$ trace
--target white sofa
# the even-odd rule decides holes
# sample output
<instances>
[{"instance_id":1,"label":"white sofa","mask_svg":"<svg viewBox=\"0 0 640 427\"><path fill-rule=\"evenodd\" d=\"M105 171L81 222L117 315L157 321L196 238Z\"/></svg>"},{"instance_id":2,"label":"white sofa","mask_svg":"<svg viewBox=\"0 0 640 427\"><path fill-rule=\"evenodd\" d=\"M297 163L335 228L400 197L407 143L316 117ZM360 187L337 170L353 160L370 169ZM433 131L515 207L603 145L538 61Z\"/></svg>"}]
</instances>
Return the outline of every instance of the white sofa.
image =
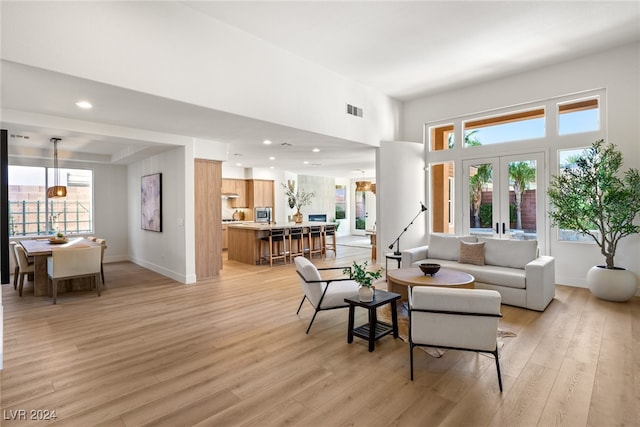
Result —
<instances>
[{"instance_id":1,"label":"white sofa","mask_svg":"<svg viewBox=\"0 0 640 427\"><path fill-rule=\"evenodd\" d=\"M555 295L555 267L554 258L549 256L538 256L537 240L511 240L487 238L474 236L456 236L434 233L429 236L429 245L403 250L401 265L405 269L426 262L438 263L442 266L471 274L475 279L475 288L497 290L501 295L503 304L511 305L539 311L544 311ZM461 258L461 246L464 250Z\"/></svg>"}]
</instances>

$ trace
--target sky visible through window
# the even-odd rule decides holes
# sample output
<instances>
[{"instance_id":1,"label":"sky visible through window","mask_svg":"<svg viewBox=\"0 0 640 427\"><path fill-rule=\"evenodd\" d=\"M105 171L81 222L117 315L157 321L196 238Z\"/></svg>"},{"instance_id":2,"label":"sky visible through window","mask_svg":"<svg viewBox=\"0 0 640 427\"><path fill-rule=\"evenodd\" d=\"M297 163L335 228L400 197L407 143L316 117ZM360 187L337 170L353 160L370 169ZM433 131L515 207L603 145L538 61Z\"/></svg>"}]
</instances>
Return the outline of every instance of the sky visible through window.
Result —
<instances>
[{"instance_id":1,"label":"sky visible through window","mask_svg":"<svg viewBox=\"0 0 640 427\"><path fill-rule=\"evenodd\" d=\"M480 141L482 145L486 145L504 142L526 140L545 137L545 118L538 118L533 119L484 127L465 131L467 135L474 131L472 138ZM587 110L566 113L558 115L558 135L564 135L595 131L599 129L599 110L596 108Z\"/></svg>"}]
</instances>

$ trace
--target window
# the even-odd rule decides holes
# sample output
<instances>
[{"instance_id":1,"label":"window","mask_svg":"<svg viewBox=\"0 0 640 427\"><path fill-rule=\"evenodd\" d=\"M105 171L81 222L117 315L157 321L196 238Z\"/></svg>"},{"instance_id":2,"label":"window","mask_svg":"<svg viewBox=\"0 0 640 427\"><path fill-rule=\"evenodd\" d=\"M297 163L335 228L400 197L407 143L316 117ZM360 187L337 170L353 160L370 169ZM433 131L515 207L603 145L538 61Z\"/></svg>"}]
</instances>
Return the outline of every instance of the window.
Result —
<instances>
[{"instance_id":1,"label":"window","mask_svg":"<svg viewBox=\"0 0 640 427\"><path fill-rule=\"evenodd\" d=\"M454 126L450 124L450 125L439 126L430 128L430 147L431 151L437 151L450 149L454 149Z\"/></svg>"},{"instance_id":2,"label":"window","mask_svg":"<svg viewBox=\"0 0 640 427\"><path fill-rule=\"evenodd\" d=\"M578 149L558 150L558 163L559 173L562 173L563 169L575 167L576 160L581 156L585 149L582 148ZM568 230L560 229L558 232L558 240L562 241L583 242L593 242L593 239L589 236L578 232L574 230Z\"/></svg>"},{"instance_id":3,"label":"window","mask_svg":"<svg viewBox=\"0 0 640 427\"><path fill-rule=\"evenodd\" d=\"M494 117L470 120L464 123L464 146L468 147L480 145L486 145L505 142L543 138L545 135L545 112L544 108L539 108L531 110L506 114Z\"/></svg>"},{"instance_id":4,"label":"window","mask_svg":"<svg viewBox=\"0 0 640 427\"><path fill-rule=\"evenodd\" d=\"M454 220L455 216L454 203L454 185L455 175L453 162L445 162L443 163L432 163L429 167L431 178L430 177L431 186L430 191L431 199L430 204L431 208L431 231L439 233L454 233Z\"/></svg>"},{"instance_id":5,"label":"window","mask_svg":"<svg viewBox=\"0 0 640 427\"><path fill-rule=\"evenodd\" d=\"M47 187L53 184L53 168L39 167L19 166L9 165L9 227L10 236L44 235L59 232L66 234L89 233L93 231L92 220L92 196L93 174L92 170L60 168L60 185L67 185L67 197L60 199L47 199L46 194Z\"/></svg>"},{"instance_id":6,"label":"window","mask_svg":"<svg viewBox=\"0 0 640 427\"><path fill-rule=\"evenodd\" d=\"M599 105L598 98L573 101L566 103L558 104L558 131L559 135L563 135L595 131L599 130Z\"/></svg>"}]
</instances>

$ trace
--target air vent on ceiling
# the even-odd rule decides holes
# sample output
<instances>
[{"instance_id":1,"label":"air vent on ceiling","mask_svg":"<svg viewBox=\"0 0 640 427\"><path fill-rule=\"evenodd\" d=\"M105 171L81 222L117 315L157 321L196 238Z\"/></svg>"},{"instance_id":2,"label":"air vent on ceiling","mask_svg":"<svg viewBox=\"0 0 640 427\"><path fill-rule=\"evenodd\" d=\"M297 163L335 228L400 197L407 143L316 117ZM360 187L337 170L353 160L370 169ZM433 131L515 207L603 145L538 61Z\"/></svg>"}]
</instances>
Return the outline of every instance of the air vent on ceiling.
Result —
<instances>
[{"instance_id":1,"label":"air vent on ceiling","mask_svg":"<svg viewBox=\"0 0 640 427\"><path fill-rule=\"evenodd\" d=\"M29 139L30 137L26 135L15 134L11 134L10 137L18 139Z\"/></svg>"},{"instance_id":2,"label":"air vent on ceiling","mask_svg":"<svg viewBox=\"0 0 640 427\"><path fill-rule=\"evenodd\" d=\"M358 117L363 117L363 109L350 104L346 104L346 110L347 114L352 115Z\"/></svg>"}]
</instances>

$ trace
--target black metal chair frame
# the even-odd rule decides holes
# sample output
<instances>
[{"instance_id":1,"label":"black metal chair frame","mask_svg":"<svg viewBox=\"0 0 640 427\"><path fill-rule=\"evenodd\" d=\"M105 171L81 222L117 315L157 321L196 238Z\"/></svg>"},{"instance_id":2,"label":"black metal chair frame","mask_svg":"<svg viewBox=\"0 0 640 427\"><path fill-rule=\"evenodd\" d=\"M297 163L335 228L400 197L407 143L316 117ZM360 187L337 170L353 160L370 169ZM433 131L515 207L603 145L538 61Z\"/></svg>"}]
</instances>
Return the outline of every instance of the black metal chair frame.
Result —
<instances>
[{"instance_id":1,"label":"black metal chair frame","mask_svg":"<svg viewBox=\"0 0 640 427\"><path fill-rule=\"evenodd\" d=\"M318 312L321 311L337 309L343 308L347 308L350 306L346 303L342 306L333 307L329 308L320 308L322 304L325 295L331 283L334 282L352 280L351 275L351 267L334 267L318 268L316 267L318 271L333 270L342 270L349 269L349 277L345 278L318 280L309 281L304 278L301 273L297 270L296 271L301 278L307 283L327 283L318 303L318 307L314 307L315 311L306 331L306 334L308 334ZM306 293L303 297L301 302L296 313L298 315L301 308L306 298Z\"/></svg>"},{"instance_id":2,"label":"black metal chair frame","mask_svg":"<svg viewBox=\"0 0 640 427\"><path fill-rule=\"evenodd\" d=\"M450 350L471 351L491 354L494 356L496 365L500 392L504 391L503 390L499 361L499 357L497 345L497 340L495 350L491 351L468 348L455 347L426 344L417 344L412 341L411 326L411 312L421 312L441 314L470 316L487 317L497 317L501 318L503 314L472 313L474 312L445 311L421 309L413 309L409 306L408 314L409 318L409 334L410 356L410 377L413 382L414 377L413 371L413 351L414 347L430 347Z\"/></svg>"}]
</instances>

